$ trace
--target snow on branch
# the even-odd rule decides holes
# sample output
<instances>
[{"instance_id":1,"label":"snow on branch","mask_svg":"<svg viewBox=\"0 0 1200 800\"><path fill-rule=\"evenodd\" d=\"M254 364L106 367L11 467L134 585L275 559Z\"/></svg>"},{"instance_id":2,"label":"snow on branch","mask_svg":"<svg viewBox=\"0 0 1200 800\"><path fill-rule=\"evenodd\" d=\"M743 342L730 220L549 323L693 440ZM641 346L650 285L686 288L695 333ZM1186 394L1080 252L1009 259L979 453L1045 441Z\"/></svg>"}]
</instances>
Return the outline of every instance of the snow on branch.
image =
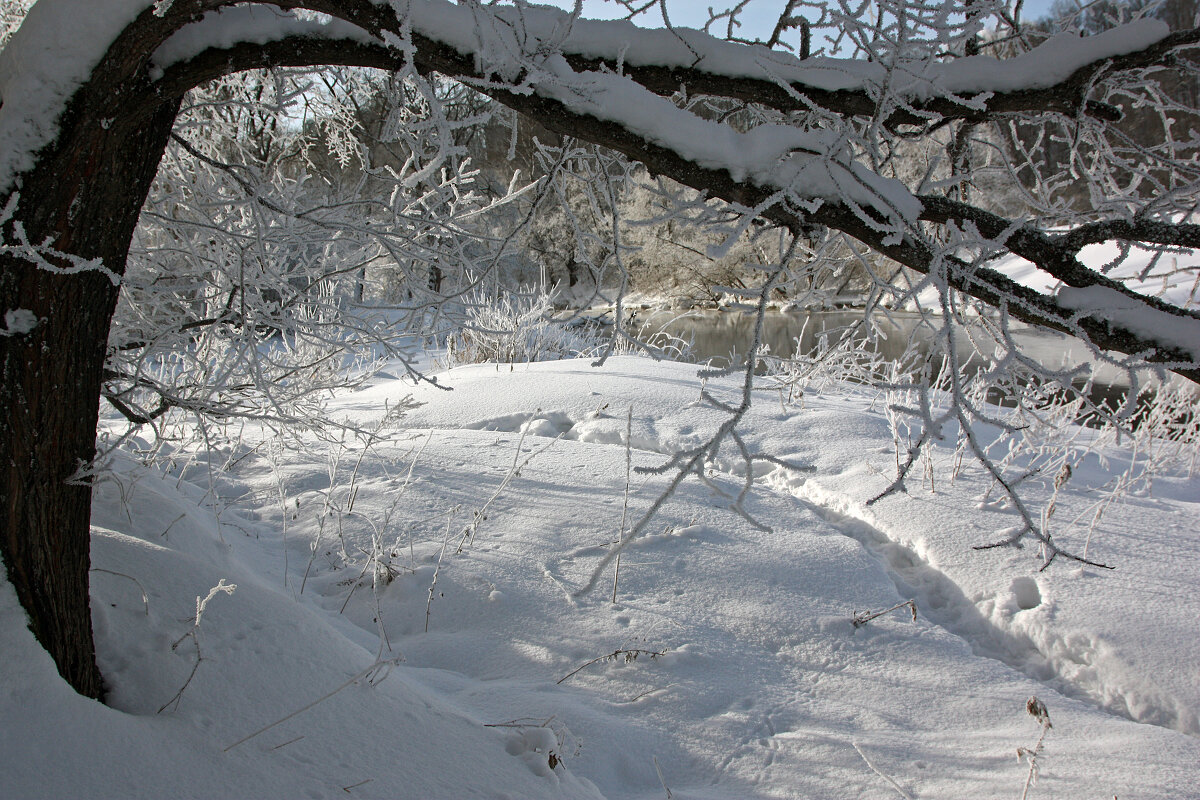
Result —
<instances>
[{"instance_id":1,"label":"snow on branch","mask_svg":"<svg viewBox=\"0 0 1200 800\"><path fill-rule=\"evenodd\" d=\"M307 19L268 5L237 5L220 7L207 13L200 19L183 27L155 50L153 57L155 68L162 70L173 64L187 61L208 49L229 49L237 45L254 44L260 45L292 37L303 38L337 39L377 44L378 40L359 27L341 19Z\"/></svg>"},{"instance_id":2,"label":"snow on branch","mask_svg":"<svg viewBox=\"0 0 1200 800\"><path fill-rule=\"evenodd\" d=\"M89 77L112 43L153 0L92 0L86 4L43 0L31 8L18 31L0 53L0 158L0 193L8 193L16 176L34 165L33 155L57 135L57 121L69 99Z\"/></svg>"},{"instance_id":3,"label":"snow on branch","mask_svg":"<svg viewBox=\"0 0 1200 800\"><path fill-rule=\"evenodd\" d=\"M1200 40L1200 30L1171 32L1158 20L1140 19L1088 37L1061 33L1005 58L979 54L979 21L948 21L951 6L910 8L897 1L880 4L896 19L856 22L832 10L825 25L841 24L851 57L803 53L807 58L675 27L644 29L628 21L589 21L564 11L527 5L451 4L443 0L284 2L243 5L226 0L181 0L168 4L106 0L85 11L65 0L41 0L0 60L1 188L5 188L55 134L54 120L104 52L90 86L105 97L127 85L145 91L144 104L176 96L204 80L244 68L334 63L395 69L406 64L462 80L557 132L601 144L705 194L750 210L796 233L840 230L907 268L930 274L1023 320L1079 334L1098 348L1132 353L1197 378L1196 317L1081 268L1075 256L1084 244L1115 239L1134 244L1191 245L1197 240L1196 226L1138 214L1138 208L1185 209L1191 180L1175 169L1189 159L1187 141L1138 154L1149 166L1137 167L1127 142L1110 143L1088 114L1107 120L1157 94L1152 75ZM947 192L922 193L893 166L908 137L923 137L934 146L941 131L956 126L954 142L985 141L971 126L1008 115L1024 126L1056 115L1066 133L1037 134L1070 142L1069 175L1126 164L1164 189L1148 200L1109 181L1092 192L1101 216L1066 234L967 202L960 187L971 181L967 150L953 143L955 178ZM983 253L1015 252L1067 286L1099 288L1121 301L1121 314L1109 317L1067 295L1030 291L991 269ZM87 44L60 67L53 66L63 47L55 27L74 12L70 26ZM108 52L117 39L151 46L136 59ZM1040 167L1034 159L1011 167L1011 183ZM84 36L79 26L94 15L108 15ZM723 103L743 103L737 122ZM298 15L293 9L321 12L329 18ZM1118 226L1103 216L1134 220Z\"/></svg>"}]
</instances>

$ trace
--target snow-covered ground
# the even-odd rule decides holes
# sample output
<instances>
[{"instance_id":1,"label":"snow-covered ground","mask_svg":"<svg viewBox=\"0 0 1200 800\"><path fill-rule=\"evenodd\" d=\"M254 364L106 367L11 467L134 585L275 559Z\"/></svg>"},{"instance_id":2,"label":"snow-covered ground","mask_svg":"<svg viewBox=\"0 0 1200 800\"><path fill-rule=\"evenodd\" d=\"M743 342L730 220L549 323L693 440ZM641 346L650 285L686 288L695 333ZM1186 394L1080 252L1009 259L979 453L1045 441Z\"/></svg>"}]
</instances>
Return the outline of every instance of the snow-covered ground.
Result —
<instances>
[{"instance_id":1,"label":"snow-covered ground","mask_svg":"<svg viewBox=\"0 0 1200 800\"><path fill-rule=\"evenodd\" d=\"M1016 523L1012 510L982 499L988 484L969 462L956 472L952 436L932 459L933 490L917 476L908 492L866 505L895 475L893 435L881 400L852 389L829 390L789 405L764 390L743 425L749 447L816 468L802 474L765 464L744 509L767 530L727 509L741 484L736 458L711 464L707 485L691 477L621 556L615 604L611 564L592 592L580 593L627 521L638 519L672 478L629 472L703 440L723 417L702 403L694 367L623 356L596 370L585 361L458 367L438 377L452 391L385 378L330 402L331 417L389 438L299 445L246 429L208 453L181 450L170 475L122 459L97 489L93 524L93 605L101 667L111 687L111 708L74 696L29 634L9 584L0 585L0 764L4 797L759 798L1020 797L1030 768L1016 753L1035 746L1043 727L1025 710L1031 695L1045 703L1050 719L1029 798L1200 798L1200 595L1200 476L1157 474L1151 490L1106 510L1087 541L1089 557L1116 566L1112 572L1058 561L1043 573L1033 548L974 551ZM1059 544L1082 551L1099 488L1128 467L1122 456L1081 455L1055 503ZM851 616L913 599L917 615L902 607L855 629ZM1027 481L1031 497L1047 500L1053 475ZM736 384L709 380L707 390L732 401ZM237 588L212 594L196 624L197 602L223 581ZM407 396L424 405L397 414Z\"/></svg>"}]
</instances>

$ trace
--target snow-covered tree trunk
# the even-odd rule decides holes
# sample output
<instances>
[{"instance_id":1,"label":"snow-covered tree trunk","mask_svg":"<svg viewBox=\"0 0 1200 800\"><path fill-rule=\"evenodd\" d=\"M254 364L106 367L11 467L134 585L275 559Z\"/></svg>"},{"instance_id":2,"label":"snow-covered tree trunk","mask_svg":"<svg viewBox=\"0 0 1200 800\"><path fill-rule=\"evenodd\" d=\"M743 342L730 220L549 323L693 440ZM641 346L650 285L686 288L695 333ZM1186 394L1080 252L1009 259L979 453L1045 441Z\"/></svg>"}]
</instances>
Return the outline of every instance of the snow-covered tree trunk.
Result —
<instances>
[{"instance_id":1,"label":"snow-covered tree trunk","mask_svg":"<svg viewBox=\"0 0 1200 800\"><path fill-rule=\"evenodd\" d=\"M124 102L102 71L80 89L64 115L57 140L39 153L35 167L21 175L20 191L6 196L3 235L10 247L0 254L0 307L6 311L7 334L0 338L0 467L1 549L11 582L30 617L31 629L53 657L63 677L82 695L101 698L104 690L95 661L88 596L90 487L85 471L93 458L99 394L103 377L107 336L130 240L179 104L141 95Z\"/></svg>"},{"instance_id":2,"label":"snow-covered tree trunk","mask_svg":"<svg viewBox=\"0 0 1200 800\"><path fill-rule=\"evenodd\" d=\"M0 461L0 503L3 510L0 550L35 635L52 655L65 679L82 694L98 698L104 693L94 657L88 595L90 487L85 471L92 459L108 333L126 253L144 199L170 131L178 103L146 103L139 114L117 114L109 125L100 124L113 110L99 93L82 92L72 119L74 124L25 176L12 218L22 227L5 226L6 239L27 242L37 253L0 253L0 308L5 309L8 333L0 338Z\"/></svg>"}]
</instances>

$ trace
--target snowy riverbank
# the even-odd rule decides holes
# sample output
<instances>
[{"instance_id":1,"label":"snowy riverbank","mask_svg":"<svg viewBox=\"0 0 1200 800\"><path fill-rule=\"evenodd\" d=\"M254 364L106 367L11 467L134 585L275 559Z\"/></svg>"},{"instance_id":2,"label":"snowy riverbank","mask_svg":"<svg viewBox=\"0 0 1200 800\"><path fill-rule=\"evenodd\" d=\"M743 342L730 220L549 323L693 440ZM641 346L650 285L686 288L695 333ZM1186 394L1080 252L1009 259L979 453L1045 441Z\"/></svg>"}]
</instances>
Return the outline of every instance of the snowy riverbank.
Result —
<instances>
[{"instance_id":1,"label":"snowy riverbank","mask_svg":"<svg viewBox=\"0 0 1200 800\"><path fill-rule=\"evenodd\" d=\"M598 370L581 361L459 367L438 377L452 392L388 379L330 401L330 417L391 436L366 447L351 433L344 447L311 442L301 449L249 430L206 454L180 451L176 473L165 477L124 459L97 490L93 523L93 603L102 670L110 682L112 709L73 696L25 629L11 586L0 586L0 651L3 655L0 749L7 797L582 797L674 798L873 797L951 798L1019 796L1030 768L1014 754L1035 744L1042 728L1024 709L1035 694L1051 715L1031 798L1198 798L1199 706L1200 479L1181 470L1156 476L1151 491L1108 509L1089 533L1090 507L1129 463L1074 436L1081 458L1056 500L1060 542L1116 567L1112 572L1057 562L1043 573L1033 548L973 551L1016 522L1012 511L982 499L988 484L969 462L954 474L954 437L936 450L929 485L865 506L895 475L894 437L880 400L854 390L830 390L786 406L764 391L743 425L749 447L816 469L801 474L765 465L744 509L769 532L726 508L741 484L735 458L709 465L710 487L691 477L623 555L615 604L610 565L591 593L579 594L627 520L639 518L671 479L627 472L701 441L723 416L702 404L694 367L623 357ZM918 618L901 608L855 629L851 615L913 599ZM196 602L223 580L238 588L213 595L195 627ZM1048 500L1054 476L1030 480L1031 497ZM423 405L382 421L408 394ZM734 385L709 380L707 390L732 400Z\"/></svg>"}]
</instances>

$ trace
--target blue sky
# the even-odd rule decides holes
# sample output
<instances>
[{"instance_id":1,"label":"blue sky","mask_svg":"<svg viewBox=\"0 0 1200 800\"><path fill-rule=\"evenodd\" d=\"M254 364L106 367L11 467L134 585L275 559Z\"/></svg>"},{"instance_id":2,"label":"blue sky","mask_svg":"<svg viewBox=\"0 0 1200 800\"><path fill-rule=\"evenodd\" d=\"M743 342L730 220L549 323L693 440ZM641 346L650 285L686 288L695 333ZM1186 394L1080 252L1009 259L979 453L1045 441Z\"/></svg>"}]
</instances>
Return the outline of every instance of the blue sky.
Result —
<instances>
[{"instance_id":1,"label":"blue sky","mask_svg":"<svg viewBox=\"0 0 1200 800\"><path fill-rule=\"evenodd\" d=\"M740 17L743 24L742 35L748 38L756 36L765 39L770 33L784 4L783 0L752 0ZM727 4L712 0L668 0L668 8L672 25L701 28L708 18L707 9L711 6L722 6ZM584 0L584 16L591 18L610 18L620 16L622 10L614 3L607 0ZM1047 14L1053 0L1026 0L1021 17L1026 20L1037 19ZM572 0L534 0L565 8L573 7ZM642 24L649 24L661 18L656 12L642 18Z\"/></svg>"}]
</instances>

